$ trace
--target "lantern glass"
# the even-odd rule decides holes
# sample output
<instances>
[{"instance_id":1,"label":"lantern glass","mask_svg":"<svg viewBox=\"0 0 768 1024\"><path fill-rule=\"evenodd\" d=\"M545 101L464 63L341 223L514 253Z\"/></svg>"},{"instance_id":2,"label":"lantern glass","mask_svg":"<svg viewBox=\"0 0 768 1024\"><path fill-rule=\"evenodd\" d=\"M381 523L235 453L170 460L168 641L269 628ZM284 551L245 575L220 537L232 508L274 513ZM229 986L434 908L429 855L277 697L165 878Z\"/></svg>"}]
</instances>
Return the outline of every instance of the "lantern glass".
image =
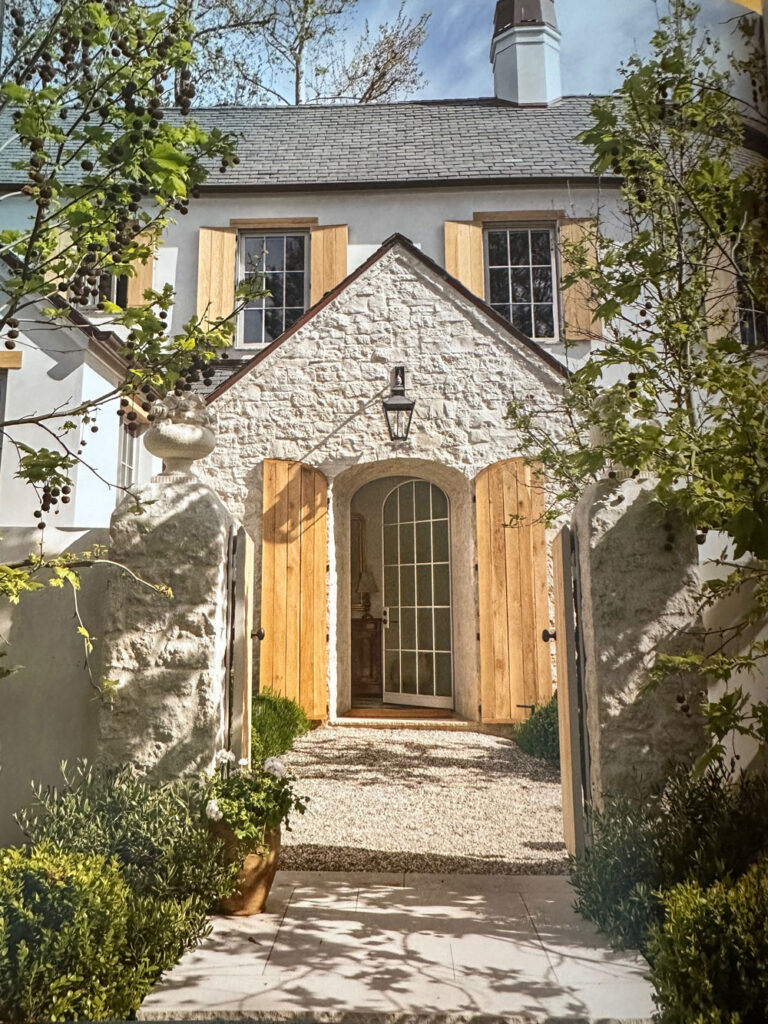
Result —
<instances>
[{"instance_id":1,"label":"lantern glass","mask_svg":"<svg viewBox=\"0 0 768 1024\"><path fill-rule=\"evenodd\" d=\"M407 441L416 402L406 397L405 392L405 367L395 367L394 382L390 395L383 402L384 409L391 440L396 441Z\"/></svg>"}]
</instances>

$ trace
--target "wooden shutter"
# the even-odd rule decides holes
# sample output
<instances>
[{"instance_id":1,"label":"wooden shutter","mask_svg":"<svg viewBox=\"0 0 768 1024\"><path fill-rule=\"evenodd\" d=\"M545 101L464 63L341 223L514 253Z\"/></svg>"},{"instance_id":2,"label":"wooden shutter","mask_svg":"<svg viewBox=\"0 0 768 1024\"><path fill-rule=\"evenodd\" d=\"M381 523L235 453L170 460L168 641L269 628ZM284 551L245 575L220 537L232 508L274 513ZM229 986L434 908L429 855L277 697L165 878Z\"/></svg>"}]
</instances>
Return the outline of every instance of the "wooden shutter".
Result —
<instances>
[{"instance_id":1,"label":"wooden shutter","mask_svg":"<svg viewBox=\"0 0 768 1024\"><path fill-rule=\"evenodd\" d=\"M483 243L483 228L482 223L446 221L445 226L445 269L469 289L472 293L481 298L485 297L485 285Z\"/></svg>"},{"instance_id":2,"label":"wooden shutter","mask_svg":"<svg viewBox=\"0 0 768 1024\"><path fill-rule=\"evenodd\" d=\"M298 702L311 719L325 719L328 708L327 669L328 661L327 578L328 539L327 524L327 481L320 472L300 463L277 460L264 460L261 626L266 633L260 647L259 685L261 690L269 688Z\"/></svg>"},{"instance_id":3,"label":"wooden shutter","mask_svg":"<svg viewBox=\"0 0 768 1024\"><path fill-rule=\"evenodd\" d=\"M723 248L716 248L710 255L709 264L712 268L710 275L710 282L705 305L706 316L710 319L719 319L720 323L710 326L708 330L708 340L712 343L723 337L732 335L735 330L738 317L738 286L736 274L728 254L730 243L725 239L722 243Z\"/></svg>"},{"instance_id":4,"label":"wooden shutter","mask_svg":"<svg viewBox=\"0 0 768 1024\"><path fill-rule=\"evenodd\" d=\"M326 293L334 288L347 277L348 225L311 227L310 257L311 261L310 275L311 305L321 300Z\"/></svg>"},{"instance_id":5,"label":"wooden shutter","mask_svg":"<svg viewBox=\"0 0 768 1024\"><path fill-rule=\"evenodd\" d=\"M540 520L544 507L542 488L524 459L514 459L495 464L482 471L476 479L476 498L480 634L482 720L488 722L514 722L526 719L526 709L517 705L531 705L549 700L552 694L550 653L540 634L549 624L546 544L545 525ZM508 526L513 516L521 516L520 525Z\"/></svg>"},{"instance_id":6,"label":"wooden shutter","mask_svg":"<svg viewBox=\"0 0 768 1024\"><path fill-rule=\"evenodd\" d=\"M214 228L202 227L199 232L197 311L198 317L207 319L211 322L232 314L235 304L237 249L237 230L229 228Z\"/></svg>"},{"instance_id":7,"label":"wooden shutter","mask_svg":"<svg viewBox=\"0 0 768 1024\"><path fill-rule=\"evenodd\" d=\"M145 305L144 291L153 288L154 257L150 256L145 263L136 259L132 264L134 275L127 278L127 296L126 301L128 309Z\"/></svg>"},{"instance_id":8,"label":"wooden shutter","mask_svg":"<svg viewBox=\"0 0 768 1024\"><path fill-rule=\"evenodd\" d=\"M561 288L562 315L561 319L565 332L565 338L570 341L583 341L602 337L603 330L601 321L593 319L590 289L586 282L579 282L567 289ZM594 220L563 220L559 225L560 257L561 274L564 278L573 268L563 253L563 243L579 243L594 227Z\"/></svg>"},{"instance_id":9,"label":"wooden shutter","mask_svg":"<svg viewBox=\"0 0 768 1024\"><path fill-rule=\"evenodd\" d=\"M554 543L553 554L559 735L564 835L567 851L573 855L582 854L585 844L585 825L578 684L576 653L574 580L572 568L571 535L569 527L564 527Z\"/></svg>"}]
</instances>

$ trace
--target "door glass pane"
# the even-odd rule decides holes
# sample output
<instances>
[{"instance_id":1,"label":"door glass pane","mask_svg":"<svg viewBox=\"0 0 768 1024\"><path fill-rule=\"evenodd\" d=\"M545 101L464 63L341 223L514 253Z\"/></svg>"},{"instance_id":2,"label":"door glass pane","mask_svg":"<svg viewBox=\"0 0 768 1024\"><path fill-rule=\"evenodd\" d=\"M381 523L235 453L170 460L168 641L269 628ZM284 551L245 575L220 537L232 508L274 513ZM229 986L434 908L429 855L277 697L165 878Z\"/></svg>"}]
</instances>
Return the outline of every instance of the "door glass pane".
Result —
<instances>
[{"instance_id":1,"label":"door glass pane","mask_svg":"<svg viewBox=\"0 0 768 1024\"><path fill-rule=\"evenodd\" d=\"M413 694L417 693L417 669L416 652L403 652L401 656L401 668L402 690L403 693Z\"/></svg>"},{"instance_id":2,"label":"door glass pane","mask_svg":"<svg viewBox=\"0 0 768 1024\"><path fill-rule=\"evenodd\" d=\"M388 497L384 506L384 523L396 523L398 518L398 495L396 491Z\"/></svg>"},{"instance_id":3,"label":"door glass pane","mask_svg":"<svg viewBox=\"0 0 768 1024\"><path fill-rule=\"evenodd\" d=\"M431 526L429 522L421 522L416 524L416 561L420 563L430 562L432 557L431 546Z\"/></svg>"},{"instance_id":4,"label":"door glass pane","mask_svg":"<svg viewBox=\"0 0 768 1024\"><path fill-rule=\"evenodd\" d=\"M415 517L417 521L425 520L429 520L431 514L430 510L431 506L430 499L430 485L422 480L415 483Z\"/></svg>"},{"instance_id":5,"label":"door glass pane","mask_svg":"<svg viewBox=\"0 0 768 1024\"><path fill-rule=\"evenodd\" d=\"M400 526L400 560L401 564L414 563L414 528L412 523L407 523Z\"/></svg>"},{"instance_id":6,"label":"door glass pane","mask_svg":"<svg viewBox=\"0 0 768 1024\"><path fill-rule=\"evenodd\" d=\"M395 525L384 527L384 565L398 565L398 527Z\"/></svg>"},{"instance_id":7,"label":"door glass pane","mask_svg":"<svg viewBox=\"0 0 768 1024\"><path fill-rule=\"evenodd\" d=\"M431 653L418 653L418 691L420 695L431 696L434 694L434 655Z\"/></svg>"},{"instance_id":8,"label":"door glass pane","mask_svg":"<svg viewBox=\"0 0 768 1024\"><path fill-rule=\"evenodd\" d=\"M421 651L433 651L433 631L432 620L433 612L431 608L419 608L417 611L417 631L418 649Z\"/></svg>"},{"instance_id":9,"label":"door glass pane","mask_svg":"<svg viewBox=\"0 0 768 1024\"><path fill-rule=\"evenodd\" d=\"M452 692L452 674L451 655L439 653L435 655L436 669L436 681L435 691L437 696L451 696Z\"/></svg>"},{"instance_id":10,"label":"door glass pane","mask_svg":"<svg viewBox=\"0 0 768 1024\"><path fill-rule=\"evenodd\" d=\"M432 605L432 564L426 564L417 566L417 603L421 606Z\"/></svg>"},{"instance_id":11,"label":"door glass pane","mask_svg":"<svg viewBox=\"0 0 768 1024\"><path fill-rule=\"evenodd\" d=\"M384 629L385 639L385 646L388 651L391 650L399 651L400 647L400 628L398 622L392 622L390 618L390 624Z\"/></svg>"},{"instance_id":12,"label":"door glass pane","mask_svg":"<svg viewBox=\"0 0 768 1024\"><path fill-rule=\"evenodd\" d=\"M447 562L449 559L448 524L448 520L440 520L432 523L433 535L433 558L435 562Z\"/></svg>"},{"instance_id":13,"label":"door glass pane","mask_svg":"<svg viewBox=\"0 0 768 1024\"><path fill-rule=\"evenodd\" d=\"M401 611L401 644L403 650L416 650L415 608L403 608Z\"/></svg>"},{"instance_id":14,"label":"door glass pane","mask_svg":"<svg viewBox=\"0 0 768 1024\"><path fill-rule=\"evenodd\" d=\"M434 610L435 624L435 648L437 651L450 652L451 648L451 634L450 609L446 608L439 608Z\"/></svg>"},{"instance_id":15,"label":"door glass pane","mask_svg":"<svg viewBox=\"0 0 768 1024\"><path fill-rule=\"evenodd\" d=\"M411 565L401 566L400 573L400 581L401 585L400 596L400 602L402 607L412 607L416 605L415 594L415 567Z\"/></svg>"},{"instance_id":16,"label":"door glass pane","mask_svg":"<svg viewBox=\"0 0 768 1024\"><path fill-rule=\"evenodd\" d=\"M385 657L385 675L386 689L392 692L400 692L400 657L398 651L391 651L387 650Z\"/></svg>"},{"instance_id":17,"label":"door glass pane","mask_svg":"<svg viewBox=\"0 0 768 1024\"><path fill-rule=\"evenodd\" d=\"M447 518L448 514L448 504L446 495L437 487L432 485L432 515L433 519L440 519Z\"/></svg>"},{"instance_id":18,"label":"door glass pane","mask_svg":"<svg viewBox=\"0 0 768 1024\"><path fill-rule=\"evenodd\" d=\"M401 485L399 490L400 498L400 523L406 523L413 522L414 518L414 488L412 483Z\"/></svg>"},{"instance_id":19,"label":"door glass pane","mask_svg":"<svg viewBox=\"0 0 768 1024\"><path fill-rule=\"evenodd\" d=\"M434 565L434 604L437 606L446 606L450 604L450 572L448 564Z\"/></svg>"},{"instance_id":20,"label":"door glass pane","mask_svg":"<svg viewBox=\"0 0 768 1024\"><path fill-rule=\"evenodd\" d=\"M384 590L384 605L388 607L399 605L399 572L396 566L385 567L384 578L385 585Z\"/></svg>"}]
</instances>

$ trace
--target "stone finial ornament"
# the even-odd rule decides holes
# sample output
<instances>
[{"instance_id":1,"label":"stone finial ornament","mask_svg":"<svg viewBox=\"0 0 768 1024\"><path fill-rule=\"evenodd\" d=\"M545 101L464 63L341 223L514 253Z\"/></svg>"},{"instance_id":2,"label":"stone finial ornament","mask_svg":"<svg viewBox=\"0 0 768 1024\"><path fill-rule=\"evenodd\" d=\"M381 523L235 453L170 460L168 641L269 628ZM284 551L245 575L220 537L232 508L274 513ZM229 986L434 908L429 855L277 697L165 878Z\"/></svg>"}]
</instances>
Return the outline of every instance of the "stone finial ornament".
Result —
<instances>
[{"instance_id":1,"label":"stone finial ornament","mask_svg":"<svg viewBox=\"0 0 768 1024\"><path fill-rule=\"evenodd\" d=\"M163 401L155 403L152 410L155 419L144 436L145 447L152 454L164 460L163 474L178 477L193 477L192 463L209 455L216 447L216 415L208 408L203 397L196 394L187 394L180 397L170 394Z\"/></svg>"}]
</instances>

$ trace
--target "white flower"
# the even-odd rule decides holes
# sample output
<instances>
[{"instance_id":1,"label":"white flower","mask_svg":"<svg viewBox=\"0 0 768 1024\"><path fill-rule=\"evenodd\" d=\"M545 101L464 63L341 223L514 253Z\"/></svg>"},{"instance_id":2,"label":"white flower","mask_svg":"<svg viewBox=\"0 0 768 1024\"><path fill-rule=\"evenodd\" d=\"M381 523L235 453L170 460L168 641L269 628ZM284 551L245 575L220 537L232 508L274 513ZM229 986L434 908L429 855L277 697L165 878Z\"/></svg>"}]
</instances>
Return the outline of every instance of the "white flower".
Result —
<instances>
[{"instance_id":1,"label":"white flower","mask_svg":"<svg viewBox=\"0 0 768 1024\"><path fill-rule=\"evenodd\" d=\"M222 749L217 752L215 756L215 765L220 766L229 763L234 763L236 756L230 751Z\"/></svg>"},{"instance_id":2,"label":"white flower","mask_svg":"<svg viewBox=\"0 0 768 1024\"><path fill-rule=\"evenodd\" d=\"M247 767L249 764L249 760L246 758L240 758L238 762L239 766L242 767Z\"/></svg>"},{"instance_id":3,"label":"white flower","mask_svg":"<svg viewBox=\"0 0 768 1024\"><path fill-rule=\"evenodd\" d=\"M282 778L288 773L282 761L276 757L269 757L264 764L264 770L278 779Z\"/></svg>"},{"instance_id":4,"label":"white flower","mask_svg":"<svg viewBox=\"0 0 768 1024\"><path fill-rule=\"evenodd\" d=\"M223 814L220 809L216 800L212 799L208 803L206 807L206 815L209 820L215 821L219 821L223 818Z\"/></svg>"}]
</instances>

